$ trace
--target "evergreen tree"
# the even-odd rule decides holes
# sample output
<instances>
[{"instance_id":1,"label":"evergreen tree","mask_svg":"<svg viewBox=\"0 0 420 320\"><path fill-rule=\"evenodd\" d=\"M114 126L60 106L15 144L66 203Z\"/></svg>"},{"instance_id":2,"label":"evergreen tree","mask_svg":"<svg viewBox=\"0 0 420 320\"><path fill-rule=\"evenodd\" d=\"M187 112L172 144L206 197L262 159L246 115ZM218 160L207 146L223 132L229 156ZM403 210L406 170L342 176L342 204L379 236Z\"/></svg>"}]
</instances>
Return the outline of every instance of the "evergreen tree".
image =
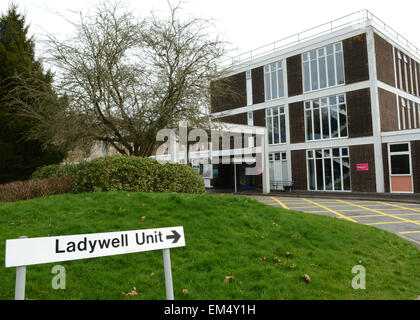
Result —
<instances>
[{"instance_id":1,"label":"evergreen tree","mask_svg":"<svg viewBox=\"0 0 420 320\"><path fill-rule=\"evenodd\" d=\"M44 84L39 90L53 90L51 86L53 77L50 71L44 72L41 63L35 57L35 39L28 36L28 26L25 21L25 16L19 13L16 5L12 4L9 8L7 13L0 16L0 102L0 149L0 183L27 179L38 166L61 162L66 155L62 152L58 151L51 147L45 147L42 141L34 140L29 136L30 130L36 120L21 116L13 105L5 103L18 78L13 76L20 75L21 79L36 79ZM31 97L27 97L27 101L30 101Z\"/></svg>"}]
</instances>

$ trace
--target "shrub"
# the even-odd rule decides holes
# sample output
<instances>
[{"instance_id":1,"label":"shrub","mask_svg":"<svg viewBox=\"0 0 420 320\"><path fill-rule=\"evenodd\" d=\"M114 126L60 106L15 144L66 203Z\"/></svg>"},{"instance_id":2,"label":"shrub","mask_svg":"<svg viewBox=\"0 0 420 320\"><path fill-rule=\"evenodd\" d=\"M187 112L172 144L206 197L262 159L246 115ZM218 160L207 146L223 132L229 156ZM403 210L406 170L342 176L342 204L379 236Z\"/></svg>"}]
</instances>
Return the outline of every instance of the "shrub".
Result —
<instances>
[{"instance_id":1,"label":"shrub","mask_svg":"<svg viewBox=\"0 0 420 320\"><path fill-rule=\"evenodd\" d=\"M158 178L156 182L155 191L164 192L171 192L194 193L204 193L205 191L204 181L201 175L195 170L188 166L182 164L176 163L167 163L160 166L158 170Z\"/></svg>"},{"instance_id":2,"label":"shrub","mask_svg":"<svg viewBox=\"0 0 420 320\"><path fill-rule=\"evenodd\" d=\"M133 156L116 156L112 157L104 157L95 159L86 163L80 167L77 173L73 192L106 191L124 190L129 191L152 192L172 192L201 193L205 192L204 182L202 177L193 169L185 165L179 164L161 164L156 160L149 158L141 158Z\"/></svg>"},{"instance_id":3,"label":"shrub","mask_svg":"<svg viewBox=\"0 0 420 320\"><path fill-rule=\"evenodd\" d=\"M49 178L67 176L71 176L76 177L78 171L83 164L84 163L79 163L81 164L57 164L45 166L40 167L35 170L31 177L32 180L39 179L45 179Z\"/></svg>"},{"instance_id":4,"label":"shrub","mask_svg":"<svg viewBox=\"0 0 420 320\"><path fill-rule=\"evenodd\" d=\"M73 187L74 177L66 176L61 177L57 177L39 180L18 181L6 184L0 185L0 202L13 202L17 201L30 199L38 197L43 197L47 196L67 193L71 192Z\"/></svg>"}]
</instances>

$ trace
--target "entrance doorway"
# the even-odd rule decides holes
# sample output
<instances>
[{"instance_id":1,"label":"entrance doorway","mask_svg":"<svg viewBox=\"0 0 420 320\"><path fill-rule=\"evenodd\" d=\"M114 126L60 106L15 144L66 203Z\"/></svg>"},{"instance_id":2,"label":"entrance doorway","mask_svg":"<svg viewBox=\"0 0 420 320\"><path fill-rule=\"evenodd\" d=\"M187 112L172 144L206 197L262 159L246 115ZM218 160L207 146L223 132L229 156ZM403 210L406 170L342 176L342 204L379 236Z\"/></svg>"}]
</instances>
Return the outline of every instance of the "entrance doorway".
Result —
<instances>
[{"instance_id":1,"label":"entrance doorway","mask_svg":"<svg viewBox=\"0 0 420 320\"><path fill-rule=\"evenodd\" d=\"M272 186L276 183L274 182L283 181L289 181L288 167L287 154L286 152L278 152L276 153L270 153L269 156L269 161L270 179L270 183ZM281 190L283 189L282 185L281 187L280 186Z\"/></svg>"}]
</instances>

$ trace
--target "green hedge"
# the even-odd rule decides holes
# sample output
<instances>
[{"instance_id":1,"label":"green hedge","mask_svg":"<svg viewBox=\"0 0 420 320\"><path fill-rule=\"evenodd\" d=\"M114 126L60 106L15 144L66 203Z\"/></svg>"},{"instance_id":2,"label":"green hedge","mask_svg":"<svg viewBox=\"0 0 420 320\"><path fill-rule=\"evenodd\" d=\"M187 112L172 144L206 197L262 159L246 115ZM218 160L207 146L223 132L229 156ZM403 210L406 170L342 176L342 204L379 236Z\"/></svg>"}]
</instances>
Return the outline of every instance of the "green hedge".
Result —
<instances>
[{"instance_id":1,"label":"green hedge","mask_svg":"<svg viewBox=\"0 0 420 320\"><path fill-rule=\"evenodd\" d=\"M54 177L71 176L76 177L77 173L81 167L84 163L80 163L82 164L59 164L49 165L37 168L32 175L30 179L33 180L52 178Z\"/></svg>"},{"instance_id":2,"label":"green hedge","mask_svg":"<svg viewBox=\"0 0 420 320\"><path fill-rule=\"evenodd\" d=\"M149 158L141 158L133 156L114 156L98 158L78 165L66 165L61 168L54 166L50 166L41 168L34 173L33 178L39 178L54 177L62 175L69 175L75 177L73 192L110 191L120 190L146 192L172 192L195 193L205 193L204 180L196 171L188 166L181 164L170 164L172 163L161 164L156 160Z\"/></svg>"}]
</instances>

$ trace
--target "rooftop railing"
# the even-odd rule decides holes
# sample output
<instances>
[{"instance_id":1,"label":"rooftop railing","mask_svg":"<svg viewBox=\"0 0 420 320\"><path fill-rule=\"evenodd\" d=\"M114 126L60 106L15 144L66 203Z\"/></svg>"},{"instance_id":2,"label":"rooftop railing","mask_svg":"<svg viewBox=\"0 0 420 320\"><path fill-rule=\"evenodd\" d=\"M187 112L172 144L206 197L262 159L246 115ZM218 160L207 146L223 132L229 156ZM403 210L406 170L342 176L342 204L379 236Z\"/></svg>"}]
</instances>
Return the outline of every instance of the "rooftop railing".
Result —
<instances>
[{"instance_id":1,"label":"rooftop railing","mask_svg":"<svg viewBox=\"0 0 420 320\"><path fill-rule=\"evenodd\" d=\"M265 55L282 50L315 38L324 35L349 27L363 24L367 25L371 25L379 30L417 57L420 57L420 50L413 44L381 20L368 10L361 10L356 12L317 26L271 43L227 59L222 62L223 67L227 68L236 66L242 64L250 64L254 60Z\"/></svg>"}]
</instances>

